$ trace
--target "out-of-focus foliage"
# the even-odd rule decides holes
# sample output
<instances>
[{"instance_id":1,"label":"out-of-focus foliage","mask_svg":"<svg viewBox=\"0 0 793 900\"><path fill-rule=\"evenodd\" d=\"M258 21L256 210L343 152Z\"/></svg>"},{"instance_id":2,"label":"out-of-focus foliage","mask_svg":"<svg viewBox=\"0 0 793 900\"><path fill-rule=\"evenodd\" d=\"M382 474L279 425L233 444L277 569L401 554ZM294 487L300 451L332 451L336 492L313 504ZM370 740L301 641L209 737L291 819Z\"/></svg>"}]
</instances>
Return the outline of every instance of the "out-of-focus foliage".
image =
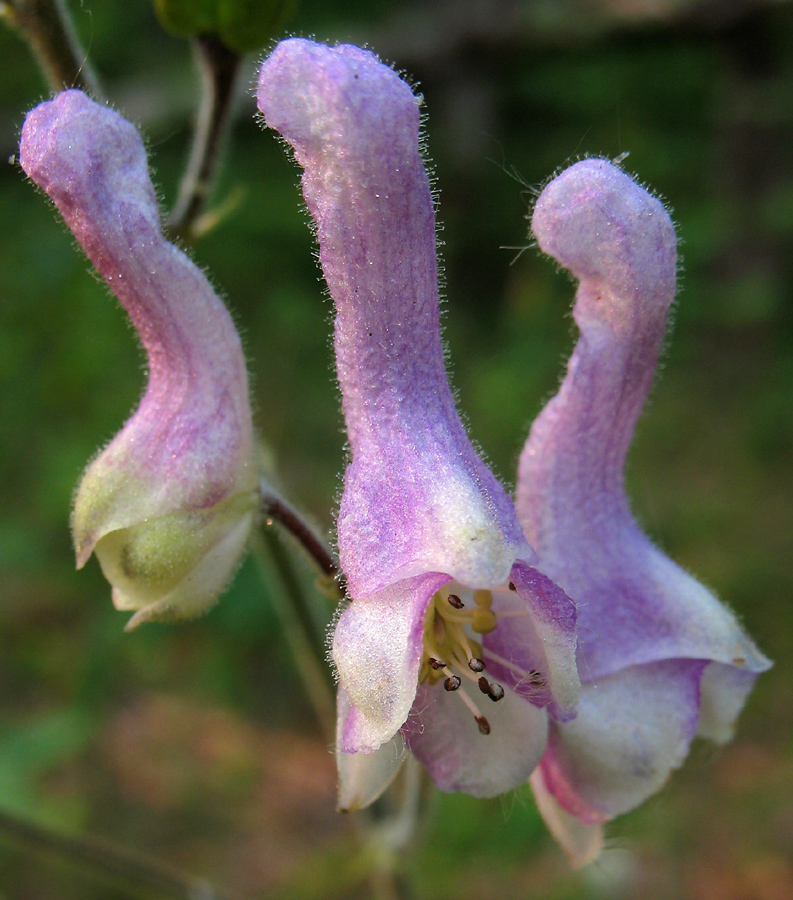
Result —
<instances>
[{"instance_id":1,"label":"out-of-focus foliage","mask_svg":"<svg viewBox=\"0 0 793 900\"><path fill-rule=\"evenodd\" d=\"M561 357L572 348L572 284L528 247L524 214L536 187L566 162L586 153L616 156L671 203L682 244L681 289L666 364L632 453L629 486L639 518L662 547L732 604L776 667L758 682L733 744L713 758L702 747L660 795L612 827L614 850L590 872L572 875L524 795L484 804L465 797L439 797L412 869L418 897L647 898L770 900L793 898L793 603L793 478L793 5L703 4L701 15L647 18L610 15L604 2L598 15L557 15L562 3L482 2L333 3L303 0L289 32L366 43L418 81L428 112L428 148L437 172L447 293L445 324L453 377L474 438L508 482L529 423L558 383ZM3 424L0 508L0 805L68 831L98 834L169 860L249 898L280 882L283 897L320 897L338 875L337 897L370 896L340 880L349 825L333 812L334 774L270 606L249 563L215 611L196 623L126 635L97 566L75 574L67 526L71 492L91 454L117 431L143 389L142 357L120 310L95 278L48 206L12 164L0 166L0 419ZM193 254L228 299L249 351L257 423L274 454L284 489L329 528L345 454L330 345L330 315L297 187L298 175L274 140L255 125L250 97L243 93L217 200L242 190L238 211L199 244ZM149 3L71 3L78 30L115 106L144 127L166 207L174 201L196 97L187 47L161 30ZM0 893L65 900L124 896L50 860L35 866L11 844L0 841ZM25 112L45 90L20 40L0 29L0 160L12 156Z\"/></svg>"},{"instance_id":2,"label":"out-of-focus foliage","mask_svg":"<svg viewBox=\"0 0 793 900\"><path fill-rule=\"evenodd\" d=\"M288 17L296 4L296 0L151 0L162 26L177 37L188 38L201 34L214 34L229 48L241 53L257 50L276 34L278 29Z\"/></svg>"}]
</instances>

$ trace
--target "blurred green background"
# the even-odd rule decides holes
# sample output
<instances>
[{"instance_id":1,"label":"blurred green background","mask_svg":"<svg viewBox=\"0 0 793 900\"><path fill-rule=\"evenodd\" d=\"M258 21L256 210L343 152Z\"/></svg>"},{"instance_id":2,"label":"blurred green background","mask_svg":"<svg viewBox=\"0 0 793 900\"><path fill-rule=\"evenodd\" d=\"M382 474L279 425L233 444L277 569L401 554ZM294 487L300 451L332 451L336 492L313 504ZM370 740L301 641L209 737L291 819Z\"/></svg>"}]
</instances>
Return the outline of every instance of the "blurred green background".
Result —
<instances>
[{"instance_id":1,"label":"blurred green background","mask_svg":"<svg viewBox=\"0 0 793 900\"><path fill-rule=\"evenodd\" d=\"M428 149L438 177L446 288L445 324L454 385L473 437L509 485L528 425L554 390L575 337L569 315L572 284L527 246L528 190L582 154L629 155L624 165L669 202L677 224L683 258L678 307L662 373L632 452L629 483L635 510L653 539L733 606L776 667L758 681L733 744L718 752L700 745L662 793L609 828L609 850L598 865L574 874L545 831L527 793L484 804L463 796L438 797L408 872L417 898L690 898L694 900L786 900L793 897L793 685L790 670L793 604L793 7L790 3L599 0L351 2L303 0L288 33L365 43L417 82L426 100ZM121 308L92 274L64 227L12 160L0 168L0 420L3 424L0 505L0 807L66 833L96 835L168 861L240 897L370 897L344 866L351 821L334 813L334 772L257 571L248 561L220 605L201 621L125 634L96 563L76 574L67 527L71 494L86 462L119 428L143 392L144 361ZM324 292L297 187L298 173L272 135L255 124L249 80L245 83L216 199L239 193L239 206L192 251L234 310L249 353L258 427L273 453L284 491L329 532L345 456L330 342L331 305ZM165 208L173 205L197 94L188 45L161 31L148 0L84 0L70 4L81 39L115 106L144 128ZM0 898L96 898L132 896L50 856L41 857L0 835ZM25 111L48 94L24 43L0 24L0 160L13 156Z\"/></svg>"}]
</instances>

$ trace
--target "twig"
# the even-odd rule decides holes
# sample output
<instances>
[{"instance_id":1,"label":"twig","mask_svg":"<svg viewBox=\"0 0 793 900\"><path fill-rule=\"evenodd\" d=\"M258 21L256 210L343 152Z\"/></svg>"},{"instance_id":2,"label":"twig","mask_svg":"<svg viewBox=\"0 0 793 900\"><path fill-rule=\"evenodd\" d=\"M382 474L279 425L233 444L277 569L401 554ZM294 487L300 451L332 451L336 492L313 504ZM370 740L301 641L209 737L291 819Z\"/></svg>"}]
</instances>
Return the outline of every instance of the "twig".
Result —
<instances>
[{"instance_id":1,"label":"twig","mask_svg":"<svg viewBox=\"0 0 793 900\"><path fill-rule=\"evenodd\" d=\"M65 836L0 810L0 836L43 857L54 854L79 865L128 889L144 890L183 900L220 900L220 896L207 881L185 875L160 862L93 838Z\"/></svg>"},{"instance_id":2,"label":"twig","mask_svg":"<svg viewBox=\"0 0 793 900\"><path fill-rule=\"evenodd\" d=\"M212 35L199 35L191 41L201 83L201 100L187 166L179 187L177 199L169 220L170 232L187 240L197 238L202 231L197 225L211 196L226 132L229 124L235 85L242 57L228 48Z\"/></svg>"},{"instance_id":3,"label":"twig","mask_svg":"<svg viewBox=\"0 0 793 900\"><path fill-rule=\"evenodd\" d=\"M0 5L7 21L19 30L28 43L52 90L57 92L69 87L76 87L86 91L96 97L101 97L102 93L97 80L78 41L63 0L7 0Z\"/></svg>"}]
</instances>

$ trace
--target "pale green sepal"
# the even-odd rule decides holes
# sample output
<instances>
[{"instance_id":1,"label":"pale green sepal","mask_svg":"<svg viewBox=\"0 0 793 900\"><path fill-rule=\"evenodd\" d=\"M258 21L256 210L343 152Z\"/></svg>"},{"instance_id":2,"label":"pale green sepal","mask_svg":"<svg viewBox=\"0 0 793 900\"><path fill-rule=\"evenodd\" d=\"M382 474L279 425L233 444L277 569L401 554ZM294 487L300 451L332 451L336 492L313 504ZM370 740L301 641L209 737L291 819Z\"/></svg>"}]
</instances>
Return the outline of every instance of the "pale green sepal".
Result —
<instances>
[{"instance_id":1,"label":"pale green sepal","mask_svg":"<svg viewBox=\"0 0 793 900\"><path fill-rule=\"evenodd\" d=\"M214 604L236 571L255 519L259 496L257 492L247 492L232 497L210 508L177 513L149 519L127 528L109 532L98 541L94 549L104 574L113 587L113 602L118 610L139 610L126 627L128 631L147 621L176 621L201 615Z\"/></svg>"}]
</instances>

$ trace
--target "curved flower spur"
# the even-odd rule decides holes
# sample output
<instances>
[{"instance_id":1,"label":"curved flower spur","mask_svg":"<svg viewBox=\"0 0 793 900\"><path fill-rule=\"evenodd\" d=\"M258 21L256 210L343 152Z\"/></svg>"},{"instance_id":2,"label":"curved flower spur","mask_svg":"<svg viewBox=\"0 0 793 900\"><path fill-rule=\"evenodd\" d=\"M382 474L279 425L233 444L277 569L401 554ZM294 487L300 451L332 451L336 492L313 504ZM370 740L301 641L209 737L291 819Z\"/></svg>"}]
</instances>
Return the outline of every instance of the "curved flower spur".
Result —
<instances>
[{"instance_id":1,"label":"curved flower spur","mask_svg":"<svg viewBox=\"0 0 793 900\"><path fill-rule=\"evenodd\" d=\"M161 234L158 205L149 174L144 146L135 128L114 111L96 103L79 91L69 90L31 110L24 123L19 158L25 172L50 197L93 264L126 309L148 354L149 384L137 410L114 440L89 464L75 497L72 529L79 567L94 553L113 588L113 603L121 610L138 610L127 626L128 630L146 621L178 619L198 615L214 603L236 570L259 505L247 376L240 340L229 314L201 271Z\"/></svg>"},{"instance_id":2,"label":"curved flower spur","mask_svg":"<svg viewBox=\"0 0 793 900\"><path fill-rule=\"evenodd\" d=\"M434 211L430 185L419 150L420 101L407 84L372 54L352 46L328 47L294 38L280 44L262 66L257 97L267 125L283 134L301 167L304 198L317 227L321 265L336 308L335 353L351 455L338 517L338 551L352 600L336 623L331 652L339 677L339 728L340 807L350 809L370 803L397 772L403 740L442 788L488 797L522 784L537 764L545 746L548 715L564 720L573 714L579 687L575 664L575 608L566 594L533 567L535 555L526 542L509 498L471 445L457 413L445 370L440 332Z\"/></svg>"},{"instance_id":3,"label":"curved flower spur","mask_svg":"<svg viewBox=\"0 0 793 900\"><path fill-rule=\"evenodd\" d=\"M622 472L633 433L651 386L676 289L676 237L665 207L610 162L591 158L569 168L545 187L536 204L531 225L540 247L579 279L573 315L581 333L560 389L534 423L520 461L516 506L526 534L539 554L541 569L575 598L578 610L578 664L583 686L576 720L550 723L548 748L532 781L541 811L574 862L583 863L598 853L602 823L638 805L664 783L671 770L681 765L695 735L726 743L757 675L770 665L727 610L710 592L657 549L640 530L629 509Z\"/></svg>"}]
</instances>

